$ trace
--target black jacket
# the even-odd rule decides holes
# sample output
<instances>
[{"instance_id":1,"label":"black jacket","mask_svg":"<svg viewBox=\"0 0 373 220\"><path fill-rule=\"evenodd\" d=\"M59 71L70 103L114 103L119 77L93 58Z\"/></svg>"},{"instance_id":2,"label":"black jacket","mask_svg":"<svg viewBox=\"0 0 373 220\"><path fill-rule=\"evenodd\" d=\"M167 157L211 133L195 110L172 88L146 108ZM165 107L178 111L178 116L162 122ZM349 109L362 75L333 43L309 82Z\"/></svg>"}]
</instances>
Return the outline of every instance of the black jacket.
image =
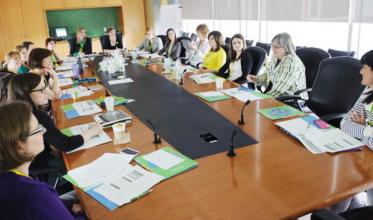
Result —
<instances>
[{"instance_id":1,"label":"black jacket","mask_svg":"<svg viewBox=\"0 0 373 220\"><path fill-rule=\"evenodd\" d=\"M181 42L176 40L171 49L170 55L169 53L168 55L168 50L170 45L171 44L167 42L165 46L159 51L159 55L163 55L168 58L168 57L173 59L174 60L175 60L180 57L182 46Z\"/></svg>"},{"instance_id":2,"label":"black jacket","mask_svg":"<svg viewBox=\"0 0 373 220\"><path fill-rule=\"evenodd\" d=\"M80 50L80 46L77 42L77 38L75 37L69 40L70 50L70 55L72 56ZM84 53L85 54L92 54L92 43L91 38L86 37L86 41L83 47L82 53L83 51Z\"/></svg>"},{"instance_id":3,"label":"black jacket","mask_svg":"<svg viewBox=\"0 0 373 220\"><path fill-rule=\"evenodd\" d=\"M240 77L233 81L240 84L247 82L247 80L246 78L248 74L251 74L251 72L253 64L253 57L245 50L241 53L240 58L242 74L241 77ZM231 62L230 59L227 59L226 63L220 68L217 75L226 78L228 78L230 74L229 66Z\"/></svg>"},{"instance_id":4,"label":"black jacket","mask_svg":"<svg viewBox=\"0 0 373 220\"><path fill-rule=\"evenodd\" d=\"M109 35L105 35L101 37L102 47L103 50L114 50L118 48L124 49L123 48L122 35L118 34L116 36L116 42L115 46L113 46L111 45Z\"/></svg>"}]
</instances>

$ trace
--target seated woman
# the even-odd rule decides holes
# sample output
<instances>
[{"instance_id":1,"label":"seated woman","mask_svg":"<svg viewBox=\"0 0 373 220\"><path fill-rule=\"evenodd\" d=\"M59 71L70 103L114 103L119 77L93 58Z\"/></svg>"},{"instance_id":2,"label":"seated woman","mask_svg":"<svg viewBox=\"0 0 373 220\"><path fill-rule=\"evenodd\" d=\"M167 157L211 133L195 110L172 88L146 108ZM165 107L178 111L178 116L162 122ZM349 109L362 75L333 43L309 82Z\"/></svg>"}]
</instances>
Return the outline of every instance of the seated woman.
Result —
<instances>
[{"instance_id":1,"label":"seated woman","mask_svg":"<svg viewBox=\"0 0 373 220\"><path fill-rule=\"evenodd\" d=\"M20 55L22 64L20 68L18 69L18 73L20 74L24 73L29 72L28 63L28 52L26 47L22 45L17 45L15 49Z\"/></svg>"},{"instance_id":2,"label":"seated woman","mask_svg":"<svg viewBox=\"0 0 373 220\"><path fill-rule=\"evenodd\" d=\"M200 69L199 69L198 73L203 73L210 72L217 73L222 66L226 63L227 54L221 46L221 40L222 34L218 31L212 31L208 36L208 41L211 48L207 54L205 56L203 60L202 68Z\"/></svg>"},{"instance_id":3,"label":"seated woman","mask_svg":"<svg viewBox=\"0 0 373 220\"><path fill-rule=\"evenodd\" d=\"M80 135L77 135L69 137L60 132L56 127L53 120L48 116L46 112L40 109L40 107L48 103L48 99L46 93L47 86L43 76L31 73L27 74L16 75L11 81L10 88L10 95L12 100L24 101L30 104L33 108L33 113L39 122L41 124L46 128L46 132L44 134L44 141L46 145L45 152L39 156L41 158L34 161L33 166L40 167L42 163L45 166L50 154L50 145L62 151L71 151L81 146L91 138L101 133L103 128L98 124L94 126Z\"/></svg>"},{"instance_id":4,"label":"seated woman","mask_svg":"<svg viewBox=\"0 0 373 220\"><path fill-rule=\"evenodd\" d=\"M150 53L154 53L158 54L159 51L163 48L163 44L161 39L160 38L155 36L152 28L147 28L145 35L145 39L144 40L138 47L139 50L142 50Z\"/></svg>"},{"instance_id":5,"label":"seated woman","mask_svg":"<svg viewBox=\"0 0 373 220\"><path fill-rule=\"evenodd\" d=\"M174 60L178 59L180 57L182 46L181 42L178 41L177 38L175 30L171 28L169 28L166 33L167 39L166 37L166 42L163 48L159 51L159 55L162 55L166 57L166 58L170 58Z\"/></svg>"},{"instance_id":6,"label":"seated woman","mask_svg":"<svg viewBox=\"0 0 373 220\"><path fill-rule=\"evenodd\" d=\"M54 71L51 59L52 53L52 52L47 49L41 48L36 48L31 51L31 52L29 56L29 62L30 72L38 74L44 77L47 83L47 88L46 92L50 100L59 99L61 95L61 91L58 84L58 77L56 72Z\"/></svg>"},{"instance_id":7,"label":"seated woman","mask_svg":"<svg viewBox=\"0 0 373 220\"><path fill-rule=\"evenodd\" d=\"M5 57L5 61L3 65L2 66L2 71L5 71L17 74L22 64L21 58L20 54L16 51L12 51L8 53L7 53Z\"/></svg>"},{"instance_id":8,"label":"seated woman","mask_svg":"<svg viewBox=\"0 0 373 220\"><path fill-rule=\"evenodd\" d=\"M62 61L56 53L54 49L55 47L56 41L52 38L47 38L45 42L46 48L52 53L51 58L53 66L56 66L62 62Z\"/></svg>"},{"instance_id":9,"label":"seated woman","mask_svg":"<svg viewBox=\"0 0 373 220\"><path fill-rule=\"evenodd\" d=\"M25 41L21 44L27 49L27 54L29 55L34 48L34 43L30 41Z\"/></svg>"},{"instance_id":10,"label":"seated woman","mask_svg":"<svg viewBox=\"0 0 373 220\"><path fill-rule=\"evenodd\" d=\"M195 42L192 42L188 47L186 51L186 59L187 59L186 63L196 67L198 67L203 61L204 56L207 54L210 49L208 38L209 30L206 24L201 24L197 26L196 31L199 40Z\"/></svg>"},{"instance_id":11,"label":"seated woman","mask_svg":"<svg viewBox=\"0 0 373 220\"><path fill-rule=\"evenodd\" d=\"M278 97L286 95L293 95L297 90L306 89L306 83L305 68L302 62L299 58L295 53L295 48L291 38L288 33L281 33L273 37L271 46L273 54L270 61L264 68L262 72L258 76L250 75L249 74L247 78L249 82L253 82L260 86L265 85L268 91L266 93L274 97ZM269 84L273 84L271 88L269 88Z\"/></svg>"},{"instance_id":12,"label":"seated woman","mask_svg":"<svg viewBox=\"0 0 373 220\"><path fill-rule=\"evenodd\" d=\"M80 56L86 54L92 54L92 43L91 38L87 37L86 35L86 31L84 27L79 27L77 30L76 35L77 36L69 40L70 50L70 55L75 57Z\"/></svg>"},{"instance_id":13,"label":"seated woman","mask_svg":"<svg viewBox=\"0 0 373 220\"><path fill-rule=\"evenodd\" d=\"M76 211L82 212L81 204L67 205L65 206L63 201L59 197L54 188L33 178L29 173L29 168L32 161L44 148L43 141L43 135L46 129L40 124L32 113L32 109L28 104L21 102L11 102L0 105L0 118L2 118L2 123L0 123L0 216L16 220L26 219L35 220L58 219L62 220L83 219L81 215L74 216Z\"/></svg>"},{"instance_id":14,"label":"seated woman","mask_svg":"<svg viewBox=\"0 0 373 220\"><path fill-rule=\"evenodd\" d=\"M219 70L218 75L222 77L226 78L231 81L241 84L245 83L247 81L246 78L251 71L253 63L253 59L251 55L246 51L246 43L244 37L240 34L235 34L231 39L230 47L229 56L226 63Z\"/></svg>"},{"instance_id":15,"label":"seated woman","mask_svg":"<svg viewBox=\"0 0 373 220\"><path fill-rule=\"evenodd\" d=\"M119 49L123 49L123 44L121 35L117 35L116 31L114 27L108 27L107 30L107 34L108 35L104 36L102 43L102 48L104 52L109 52L113 50Z\"/></svg>"}]
</instances>

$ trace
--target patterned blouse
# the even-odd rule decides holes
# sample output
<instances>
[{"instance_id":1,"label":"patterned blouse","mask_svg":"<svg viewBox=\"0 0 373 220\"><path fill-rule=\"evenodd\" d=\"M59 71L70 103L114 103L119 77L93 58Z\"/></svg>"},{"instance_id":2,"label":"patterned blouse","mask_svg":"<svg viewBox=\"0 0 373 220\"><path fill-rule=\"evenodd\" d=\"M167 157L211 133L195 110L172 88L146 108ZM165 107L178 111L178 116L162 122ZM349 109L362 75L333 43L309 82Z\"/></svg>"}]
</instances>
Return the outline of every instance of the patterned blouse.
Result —
<instances>
[{"instance_id":1,"label":"patterned blouse","mask_svg":"<svg viewBox=\"0 0 373 220\"><path fill-rule=\"evenodd\" d=\"M292 95L298 90L306 88L306 83L305 68L302 62L297 55L287 55L276 65L279 59L272 57L270 62L262 69L262 73L258 76L257 81L257 85L261 86L262 85L268 86L269 82L272 82L273 84L272 88L266 93L271 96L276 97L287 95Z\"/></svg>"},{"instance_id":2,"label":"patterned blouse","mask_svg":"<svg viewBox=\"0 0 373 220\"><path fill-rule=\"evenodd\" d=\"M341 127L340 125L341 130L350 135L361 140L365 144L371 149L373 149L373 129L372 125L373 119L373 102L367 104L363 102L367 95L366 93L372 91L372 89L366 89L350 111L346 114L341 122ZM353 111L358 115L364 113L365 119L365 124L360 124L355 122L351 120L351 115Z\"/></svg>"}]
</instances>

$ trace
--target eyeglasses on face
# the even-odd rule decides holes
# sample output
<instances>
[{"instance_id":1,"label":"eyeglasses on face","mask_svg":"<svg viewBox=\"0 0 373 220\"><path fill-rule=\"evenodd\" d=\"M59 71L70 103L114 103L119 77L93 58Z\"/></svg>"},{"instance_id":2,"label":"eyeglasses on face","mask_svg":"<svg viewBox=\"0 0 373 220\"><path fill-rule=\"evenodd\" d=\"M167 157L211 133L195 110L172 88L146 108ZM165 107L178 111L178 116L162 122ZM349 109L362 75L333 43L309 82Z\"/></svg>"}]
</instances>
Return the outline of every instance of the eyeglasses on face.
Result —
<instances>
[{"instance_id":1,"label":"eyeglasses on face","mask_svg":"<svg viewBox=\"0 0 373 220\"><path fill-rule=\"evenodd\" d=\"M37 128L29 133L27 136L28 137L39 133L44 132L46 131L45 127L40 124L38 124Z\"/></svg>"},{"instance_id":2,"label":"eyeglasses on face","mask_svg":"<svg viewBox=\"0 0 373 220\"><path fill-rule=\"evenodd\" d=\"M47 87L46 84L43 88L39 89L31 90L31 94L33 92L39 92L44 93Z\"/></svg>"}]
</instances>

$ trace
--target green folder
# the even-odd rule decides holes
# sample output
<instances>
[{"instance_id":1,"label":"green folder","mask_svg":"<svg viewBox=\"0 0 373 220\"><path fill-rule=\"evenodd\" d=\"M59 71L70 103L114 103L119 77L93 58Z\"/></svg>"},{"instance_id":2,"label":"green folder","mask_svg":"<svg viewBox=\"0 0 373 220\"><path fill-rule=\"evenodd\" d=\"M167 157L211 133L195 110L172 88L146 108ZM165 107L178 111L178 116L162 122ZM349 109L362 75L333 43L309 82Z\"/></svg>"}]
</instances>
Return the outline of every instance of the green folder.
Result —
<instances>
[{"instance_id":1,"label":"green folder","mask_svg":"<svg viewBox=\"0 0 373 220\"><path fill-rule=\"evenodd\" d=\"M195 161L189 158L177 151L170 147L165 147L163 148L158 150L150 153L148 154L142 155L135 158L135 161L143 167L155 173L165 177L165 179L167 179L181 173L189 170L197 166L198 166L198 162ZM182 160L181 162L167 169L164 169L153 163L147 160L144 157L153 153L155 153L158 151L163 151L177 157L181 158Z\"/></svg>"},{"instance_id":2,"label":"green folder","mask_svg":"<svg viewBox=\"0 0 373 220\"><path fill-rule=\"evenodd\" d=\"M116 96L112 96L114 99L114 106L116 106L127 102L128 100L128 99L121 97ZM93 101L95 102L95 103L99 105L100 105L104 102L104 98L100 98Z\"/></svg>"},{"instance_id":3,"label":"green folder","mask_svg":"<svg viewBox=\"0 0 373 220\"><path fill-rule=\"evenodd\" d=\"M202 92L199 92L195 93L195 95L207 101L208 102L213 102L225 100L230 98L230 96L228 96L222 93L222 95L216 96L204 96L204 93Z\"/></svg>"},{"instance_id":4,"label":"green folder","mask_svg":"<svg viewBox=\"0 0 373 220\"><path fill-rule=\"evenodd\" d=\"M274 108L262 109L258 110L259 113L268 118L272 120L274 120L286 118L296 116L301 116L306 114L290 106L286 105L283 106L275 107Z\"/></svg>"}]
</instances>

